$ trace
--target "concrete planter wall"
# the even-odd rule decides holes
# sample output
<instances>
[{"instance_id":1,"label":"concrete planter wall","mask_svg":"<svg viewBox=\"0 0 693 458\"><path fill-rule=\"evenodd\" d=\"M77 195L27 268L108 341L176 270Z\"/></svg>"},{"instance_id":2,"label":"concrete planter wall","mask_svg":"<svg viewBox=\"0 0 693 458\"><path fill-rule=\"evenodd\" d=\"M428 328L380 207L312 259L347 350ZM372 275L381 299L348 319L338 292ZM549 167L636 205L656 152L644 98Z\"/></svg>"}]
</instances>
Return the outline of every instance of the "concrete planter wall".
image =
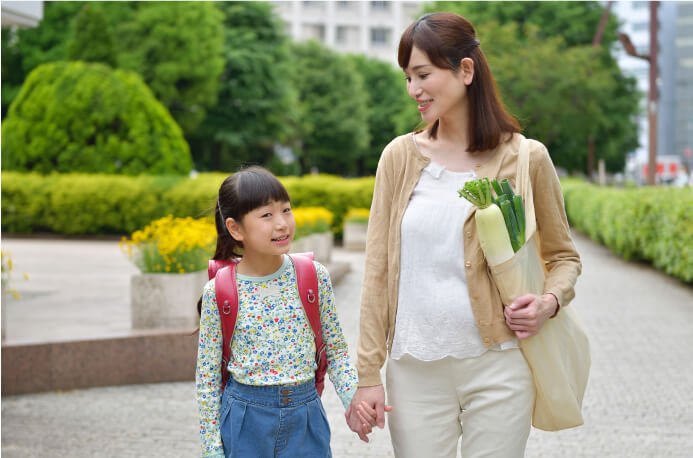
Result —
<instances>
[{"instance_id":1,"label":"concrete planter wall","mask_svg":"<svg viewBox=\"0 0 693 458\"><path fill-rule=\"evenodd\" d=\"M331 259L333 244L333 232L325 232L323 233L314 233L297 240L292 243L291 252L295 253L308 252L314 252L315 260L323 264L329 263Z\"/></svg>"},{"instance_id":2,"label":"concrete planter wall","mask_svg":"<svg viewBox=\"0 0 693 458\"><path fill-rule=\"evenodd\" d=\"M0 310L1 315L0 317L1 333L1 337L3 343L6 337L6 310L8 302L7 301L8 297L3 288L1 297Z\"/></svg>"},{"instance_id":3,"label":"concrete planter wall","mask_svg":"<svg viewBox=\"0 0 693 458\"><path fill-rule=\"evenodd\" d=\"M346 222L344 226L343 238L344 248L351 250L364 250L366 245L367 227L367 223L356 223Z\"/></svg>"},{"instance_id":4,"label":"concrete planter wall","mask_svg":"<svg viewBox=\"0 0 693 458\"><path fill-rule=\"evenodd\" d=\"M178 274L169 274L159 273L135 275L131 277L131 320L133 329L170 328L196 328L199 324L199 318L196 307L197 302L208 279L206 270L192 273Z\"/></svg>"}]
</instances>

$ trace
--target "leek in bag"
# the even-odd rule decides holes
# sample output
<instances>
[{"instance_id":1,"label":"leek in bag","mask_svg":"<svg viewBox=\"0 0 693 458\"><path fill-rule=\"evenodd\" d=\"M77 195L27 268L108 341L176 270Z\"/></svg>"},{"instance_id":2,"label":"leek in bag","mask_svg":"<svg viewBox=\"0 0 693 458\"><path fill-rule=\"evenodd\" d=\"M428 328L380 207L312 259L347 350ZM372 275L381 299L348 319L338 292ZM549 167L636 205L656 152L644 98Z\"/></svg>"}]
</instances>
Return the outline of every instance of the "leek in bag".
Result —
<instances>
[{"instance_id":1,"label":"leek in bag","mask_svg":"<svg viewBox=\"0 0 693 458\"><path fill-rule=\"evenodd\" d=\"M487 177L476 180L468 181L458 192L459 196L465 198L478 208L475 218L480 245L489 265L498 265L508 260L524 245L525 229L525 223L524 208L521 196L514 194L509 181L505 178L500 184L495 180L491 183ZM491 185L496 192L497 198L492 197Z\"/></svg>"}]
</instances>

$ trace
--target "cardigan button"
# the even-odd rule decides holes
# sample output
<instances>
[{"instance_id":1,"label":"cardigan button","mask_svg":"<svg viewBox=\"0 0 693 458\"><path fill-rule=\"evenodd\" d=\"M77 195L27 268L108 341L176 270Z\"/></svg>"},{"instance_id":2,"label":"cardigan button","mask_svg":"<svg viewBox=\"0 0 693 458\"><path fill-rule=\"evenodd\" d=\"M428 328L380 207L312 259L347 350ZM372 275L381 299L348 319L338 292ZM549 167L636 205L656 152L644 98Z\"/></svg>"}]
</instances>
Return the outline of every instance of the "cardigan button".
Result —
<instances>
[{"instance_id":1,"label":"cardigan button","mask_svg":"<svg viewBox=\"0 0 693 458\"><path fill-rule=\"evenodd\" d=\"M471 268L471 262L469 261L465 261L465 267L470 268Z\"/></svg>"},{"instance_id":2,"label":"cardigan button","mask_svg":"<svg viewBox=\"0 0 693 458\"><path fill-rule=\"evenodd\" d=\"M467 231L466 234L467 238L470 239L472 238L472 234L471 231Z\"/></svg>"},{"instance_id":3,"label":"cardigan button","mask_svg":"<svg viewBox=\"0 0 693 458\"><path fill-rule=\"evenodd\" d=\"M484 337L483 340L484 343L489 343L490 341L491 340L487 337Z\"/></svg>"}]
</instances>

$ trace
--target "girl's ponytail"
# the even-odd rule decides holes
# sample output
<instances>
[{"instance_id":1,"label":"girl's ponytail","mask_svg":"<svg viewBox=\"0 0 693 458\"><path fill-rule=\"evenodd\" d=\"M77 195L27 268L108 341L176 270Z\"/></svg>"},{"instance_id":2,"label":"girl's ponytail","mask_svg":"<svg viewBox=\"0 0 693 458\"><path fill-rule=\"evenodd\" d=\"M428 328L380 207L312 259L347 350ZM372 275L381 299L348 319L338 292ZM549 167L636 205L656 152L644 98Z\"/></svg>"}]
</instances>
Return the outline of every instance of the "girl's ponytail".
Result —
<instances>
[{"instance_id":1,"label":"girl's ponytail","mask_svg":"<svg viewBox=\"0 0 693 458\"><path fill-rule=\"evenodd\" d=\"M226 260L242 256L242 243L234 239L230 234L225 224L226 217L223 213L223 211L220 207L220 202L218 198L215 207L215 223L217 234L217 242L215 252L212 259L217 260Z\"/></svg>"}]
</instances>

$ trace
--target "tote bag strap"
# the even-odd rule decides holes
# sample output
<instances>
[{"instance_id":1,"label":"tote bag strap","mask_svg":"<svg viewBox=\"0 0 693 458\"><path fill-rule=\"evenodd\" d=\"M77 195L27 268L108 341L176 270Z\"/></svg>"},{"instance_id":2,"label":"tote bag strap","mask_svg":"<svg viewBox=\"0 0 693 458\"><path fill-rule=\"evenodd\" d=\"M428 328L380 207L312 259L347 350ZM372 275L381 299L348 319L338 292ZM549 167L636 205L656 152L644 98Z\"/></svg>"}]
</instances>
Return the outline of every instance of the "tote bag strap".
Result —
<instances>
[{"instance_id":1,"label":"tote bag strap","mask_svg":"<svg viewBox=\"0 0 693 458\"><path fill-rule=\"evenodd\" d=\"M529 171L529 141L526 137L521 140L518 155L518 161L516 175L516 192L522 196L525 210L525 241L529 240L532 235L536 232L536 223L532 188Z\"/></svg>"}]
</instances>

